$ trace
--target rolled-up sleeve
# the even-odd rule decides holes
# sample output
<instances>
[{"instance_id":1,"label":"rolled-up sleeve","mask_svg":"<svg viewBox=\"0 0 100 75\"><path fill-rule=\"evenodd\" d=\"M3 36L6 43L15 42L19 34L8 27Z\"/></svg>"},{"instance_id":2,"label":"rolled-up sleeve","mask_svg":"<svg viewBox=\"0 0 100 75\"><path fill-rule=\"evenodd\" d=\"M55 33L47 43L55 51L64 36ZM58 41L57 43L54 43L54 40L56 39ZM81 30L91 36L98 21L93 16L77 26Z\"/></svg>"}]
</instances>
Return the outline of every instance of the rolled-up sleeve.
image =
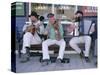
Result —
<instances>
[{"instance_id":1,"label":"rolled-up sleeve","mask_svg":"<svg viewBox=\"0 0 100 75\"><path fill-rule=\"evenodd\" d=\"M64 32L62 24L59 24L60 30L61 37L63 38Z\"/></svg>"}]
</instances>

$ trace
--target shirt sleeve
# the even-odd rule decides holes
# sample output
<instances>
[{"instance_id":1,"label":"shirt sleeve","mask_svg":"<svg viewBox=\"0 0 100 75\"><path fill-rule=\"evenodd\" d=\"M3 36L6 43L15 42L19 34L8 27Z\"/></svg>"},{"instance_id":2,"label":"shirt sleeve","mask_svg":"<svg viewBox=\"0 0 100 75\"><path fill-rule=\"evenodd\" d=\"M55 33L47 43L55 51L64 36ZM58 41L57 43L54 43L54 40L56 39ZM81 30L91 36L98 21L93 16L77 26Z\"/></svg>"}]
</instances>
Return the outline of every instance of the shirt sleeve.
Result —
<instances>
[{"instance_id":1,"label":"shirt sleeve","mask_svg":"<svg viewBox=\"0 0 100 75\"><path fill-rule=\"evenodd\" d=\"M27 30L27 26L26 23L23 27L22 31L25 32L26 28Z\"/></svg>"},{"instance_id":2,"label":"shirt sleeve","mask_svg":"<svg viewBox=\"0 0 100 75\"><path fill-rule=\"evenodd\" d=\"M41 22L39 21L38 21L35 26L37 29L41 26Z\"/></svg>"},{"instance_id":3,"label":"shirt sleeve","mask_svg":"<svg viewBox=\"0 0 100 75\"><path fill-rule=\"evenodd\" d=\"M62 24L59 24L60 30L61 37L63 37L64 33L64 32Z\"/></svg>"}]
</instances>

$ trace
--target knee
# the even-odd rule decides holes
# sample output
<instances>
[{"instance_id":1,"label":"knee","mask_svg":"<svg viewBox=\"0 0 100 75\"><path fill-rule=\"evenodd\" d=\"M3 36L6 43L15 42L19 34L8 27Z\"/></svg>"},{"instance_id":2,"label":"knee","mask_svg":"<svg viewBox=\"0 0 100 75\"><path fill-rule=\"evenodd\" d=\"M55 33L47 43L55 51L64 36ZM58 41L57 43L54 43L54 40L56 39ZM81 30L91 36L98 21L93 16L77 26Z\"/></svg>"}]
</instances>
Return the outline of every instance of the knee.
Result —
<instances>
[{"instance_id":1,"label":"knee","mask_svg":"<svg viewBox=\"0 0 100 75\"><path fill-rule=\"evenodd\" d=\"M64 40L62 43L63 46L66 46L66 42Z\"/></svg>"},{"instance_id":2,"label":"knee","mask_svg":"<svg viewBox=\"0 0 100 75\"><path fill-rule=\"evenodd\" d=\"M86 36L86 39L89 41L91 41L91 37L90 36Z\"/></svg>"},{"instance_id":3,"label":"knee","mask_svg":"<svg viewBox=\"0 0 100 75\"><path fill-rule=\"evenodd\" d=\"M47 41L43 41L42 45L47 45Z\"/></svg>"},{"instance_id":4,"label":"knee","mask_svg":"<svg viewBox=\"0 0 100 75\"><path fill-rule=\"evenodd\" d=\"M74 44L72 39L71 41L70 39L69 44L71 46Z\"/></svg>"}]
</instances>

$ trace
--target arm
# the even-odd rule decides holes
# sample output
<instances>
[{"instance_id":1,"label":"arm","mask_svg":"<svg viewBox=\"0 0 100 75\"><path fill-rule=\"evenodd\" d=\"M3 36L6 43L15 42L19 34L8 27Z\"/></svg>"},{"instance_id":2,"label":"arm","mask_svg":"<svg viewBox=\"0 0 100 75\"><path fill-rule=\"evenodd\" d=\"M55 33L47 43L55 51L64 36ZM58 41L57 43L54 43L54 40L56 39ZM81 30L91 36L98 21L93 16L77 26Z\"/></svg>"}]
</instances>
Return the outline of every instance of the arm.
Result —
<instances>
[{"instance_id":1,"label":"arm","mask_svg":"<svg viewBox=\"0 0 100 75\"><path fill-rule=\"evenodd\" d=\"M61 24L59 25L60 29L60 34L63 39L64 31L62 25Z\"/></svg>"}]
</instances>

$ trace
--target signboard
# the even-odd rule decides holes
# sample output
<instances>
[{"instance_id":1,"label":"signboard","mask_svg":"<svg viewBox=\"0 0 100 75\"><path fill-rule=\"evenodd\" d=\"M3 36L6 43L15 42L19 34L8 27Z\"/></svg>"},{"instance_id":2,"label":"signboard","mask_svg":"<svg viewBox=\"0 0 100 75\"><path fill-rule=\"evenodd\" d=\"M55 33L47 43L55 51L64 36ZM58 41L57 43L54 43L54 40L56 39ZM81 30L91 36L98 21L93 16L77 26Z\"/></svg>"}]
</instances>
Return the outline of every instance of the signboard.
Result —
<instances>
[{"instance_id":1,"label":"signboard","mask_svg":"<svg viewBox=\"0 0 100 75\"><path fill-rule=\"evenodd\" d=\"M84 6L80 9L83 11L84 16L97 16L97 7L88 6Z\"/></svg>"},{"instance_id":2,"label":"signboard","mask_svg":"<svg viewBox=\"0 0 100 75\"><path fill-rule=\"evenodd\" d=\"M19 2L14 2L16 3L12 3L11 8L11 12L12 16L25 16L25 3Z\"/></svg>"}]
</instances>

